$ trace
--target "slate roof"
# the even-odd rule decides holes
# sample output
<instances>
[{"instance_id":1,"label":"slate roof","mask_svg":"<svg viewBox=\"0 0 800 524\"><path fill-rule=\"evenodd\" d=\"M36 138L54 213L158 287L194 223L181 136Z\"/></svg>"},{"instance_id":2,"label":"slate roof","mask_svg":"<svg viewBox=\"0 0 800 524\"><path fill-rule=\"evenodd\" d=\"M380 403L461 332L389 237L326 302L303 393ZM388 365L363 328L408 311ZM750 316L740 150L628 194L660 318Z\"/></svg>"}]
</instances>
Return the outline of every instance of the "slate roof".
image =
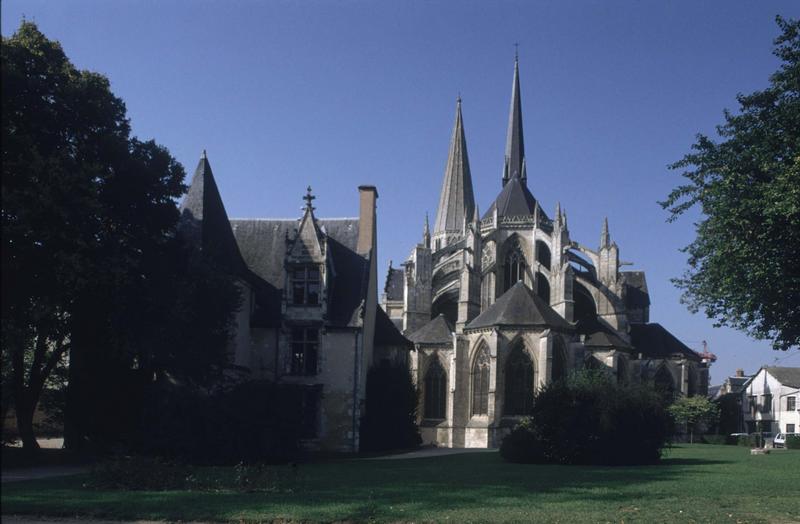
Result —
<instances>
[{"instance_id":1,"label":"slate roof","mask_svg":"<svg viewBox=\"0 0 800 524\"><path fill-rule=\"evenodd\" d=\"M381 307L377 305L376 313L375 326L374 345L377 347L403 347L410 349L414 346L410 340L403 336L392 321Z\"/></svg>"},{"instance_id":2,"label":"slate roof","mask_svg":"<svg viewBox=\"0 0 800 524\"><path fill-rule=\"evenodd\" d=\"M498 211L498 216L506 216L533 215L536 207L536 200L522 180L518 178L511 178L504 186L494 201L483 216L483 219L492 217L495 207ZM541 216L545 215L541 209L540 209Z\"/></svg>"},{"instance_id":3,"label":"slate roof","mask_svg":"<svg viewBox=\"0 0 800 524\"><path fill-rule=\"evenodd\" d=\"M390 267L387 273L386 283L384 288L384 292L387 300L391 301L404 300L404 273L402 269L396 269Z\"/></svg>"},{"instance_id":4,"label":"slate roof","mask_svg":"<svg viewBox=\"0 0 800 524\"><path fill-rule=\"evenodd\" d=\"M461 111L461 98L457 100L456 117L450 144L449 151L436 219L433 233L462 229L465 221L472 222L475 211L474 196Z\"/></svg>"},{"instance_id":5,"label":"slate roof","mask_svg":"<svg viewBox=\"0 0 800 524\"><path fill-rule=\"evenodd\" d=\"M727 381L728 381L730 389L732 393L737 393L741 391L746 383L750 377L742 377L734 376L732 377L728 377Z\"/></svg>"},{"instance_id":6,"label":"slate roof","mask_svg":"<svg viewBox=\"0 0 800 524\"><path fill-rule=\"evenodd\" d=\"M452 333L455 331L453 327L443 314L440 314L416 331L408 336L409 340L416 344L429 345L452 345Z\"/></svg>"},{"instance_id":7,"label":"slate roof","mask_svg":"<svg viewBox=\"0 0 800 524\"><path fill-rule=\"evenodd\" d=\"M529 289L523 282L519 281L506 292L498 298L496 302L470 322L464 329L474 329L497 326L543 326L560 329L573 329L572 325L565 320L551 307Z\"/></svg>"},{"instance_id":8,"label":"slate roof","mask_svg":"<svg viewBox=\"0 0 800 524\"><path fill-rule=\"evenodd\" d=\"M785 386L800 388L800 367L765 367L764 369L782 384Z\"/></svg>"},{"instance_id":9,"label":"slate roof","mask_svg":"<svg viewBox=\"0 0 800 524\"><path fill-rule=\"evenodd\" d=\"M613 329L595 318L587 322L580 322L577 328L579 333L585 334L584 345L588 347L610 347L624 349L632 349L632 346L621 338Z\"/></svg>"},{"instance_id":10,"label":"slate roof","mask_svg":"<svg viewBox=\"0 0 800 524\"><path fill-rule=\"evenodd\" d=\"M355 252L358 237L359 221L356 217L343 219L321 219L316 222L328 238L328 246L335 274L332 285L329 289L329 301L328 316L332 326L353 326L359 322L360 306L366 294L369 266L367 260ZM265 316L280 315L281 291L284 287L283 266L286 249L286 237L294 234L299 222L294 219L233 219L230 223L241 253L250 270L266 283L264 295L260 296L263 307L270 313Z\"/></svg>"},{"instance_id":11,"label":"slate roof","mask_svg":"<svg viewBox=\"0 0 800 524\"><path fill-rule=\"evenodd\" d=\"M180 229L181 233L199 242L205 255L209 256L218 265L233 274L246 274L246 268L231 230L231 226L209 162L204 152L198 164L187 192L180 206Z\"/></svg>"},{"instance_id":12,"label":"slate roof","mask_svg":"<svg viewBox=\"0 0 800 524\"><path fill-rule=\"evenodd\" d=\"M651 304L644 271L625 271L620 273L626 288L626 307L629 309L639 309L648 307Z\"/></svg>"},{"instance_id":13,"label":"slate roof","mask_svg":"<svg viewBox=\"0 0 800 524\"><path fill-rule=\"evenodd\" d=\"M657 323L649 323L647 324L632 324L630 332L632 344L636 352L641 353L644 358L669 358L673 356L684 357L699 362L701 361L701 356L696 352L689 348L662 326Z\"/></svg>"}]
</instances>

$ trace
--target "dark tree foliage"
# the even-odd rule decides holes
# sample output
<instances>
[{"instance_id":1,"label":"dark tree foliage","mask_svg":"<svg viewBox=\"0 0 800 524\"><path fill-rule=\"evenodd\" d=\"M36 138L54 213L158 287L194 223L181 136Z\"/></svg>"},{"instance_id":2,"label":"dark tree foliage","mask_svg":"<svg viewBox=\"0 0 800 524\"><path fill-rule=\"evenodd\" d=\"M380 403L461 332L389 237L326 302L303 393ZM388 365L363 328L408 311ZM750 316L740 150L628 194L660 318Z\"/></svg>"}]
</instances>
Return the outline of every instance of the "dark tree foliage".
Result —
<instances>
[{"instance_id":1,"label":"dark tree foliage","mask_svg":"<svg viewBox=\"0 0 800 524\"><path fill-rule=\"evenodd\" d=\"M193 258L190 246L184 246L174 234L178 218L175 200L184 192L184 170L161 145L132 138L123 101L112 94L108 80L100 74L75 69L58 43L47 39L34 24L24 21L16 33L2 41L2 309L3 410L13 402L24 447L37 448L31 422L44 384L69 354L69 387L66 412L66 439L71 446L80 445L90 434L87 424L117 412L111 401L117 385L146 382L159 373L170 373L205 382L224 359L224 343L232 309L239 302L232 282Z\"/></svg>"},{"instance_id":2,"label":"dark tree foliage","mask_svg":"<svg viewBox=\"0 0 800 524\"><path fill-rule=\"evenodd\" d=\"M366 393L366 412L361 421L360 432L360 450L368 452L415 448L421 444L421 438L416 424L418 395L406 366L383 363L370 369L367 376Z\"/></svg>"},{"instance_id":3,"label":"dark tree foliage","mask_svg":"<svg viewBox=\"0 0 800 524\"><path fill-rule=\"evenodd\" d=\"M279 385L264 381L247 381L209 392L193 387L162 380L148 387L143 400L142 420L138 431L128 434L127 444L135 451L196 464L281 463L300 460L304 456L298 444L301 428L301 414L302 392L300 388L289 385Z\"/></svg>"},{"instance_id":4,"label":"dark tree foliage","mask_svg":"<svg viewBox=\"0 0 800 524\"><path fill-rule=\"evenodd\" d=\"M624 465L657 463L670 433L670 418L665 409L660 395L650 387L638 385L621 385L602 372L579 372L565 379L551 383L536 394L531 417L518 426L503 440L500 451L504 459L511 462L534 463Z\"/></svg>"},{"instance_id":5,"label":"dark tree foliage","mask_svg":"<svg viewBox=\"0 0 800 524\"><path fill-rule=\"evenodd\" d=\"M720 414L717 429L717 433L721 435L728 435L741 431L740 420L742 418L741 409L741 397L739 394L729 393L721 397L715 401L719 408Z\"/></svg>"},{"instance_id":6,"label":"dark tree foliage","mask_svg":"<svg viewBox=\"0 0 800 524\"><path fill-rule=\"evenodd\" d=\"M702 310L719 325L726 325L745 331L755 338L771 340L774 348L784 350L800 345L800 191L800 21L776 18L783 33L776 40L774 54L782 60L781 68L771 76L769 88L746 95L738 95L740 114L724 113L725 123L716 128L721 142L699 134L691 152L670 168L682 170L686 183L674 189L661 205L671 213L670 222L697 205L704 216L697 224L697 237L687 248L689 269L682 277L673 281L683 290L683 299L692 311Z\"/></svg>"}]
</instances>

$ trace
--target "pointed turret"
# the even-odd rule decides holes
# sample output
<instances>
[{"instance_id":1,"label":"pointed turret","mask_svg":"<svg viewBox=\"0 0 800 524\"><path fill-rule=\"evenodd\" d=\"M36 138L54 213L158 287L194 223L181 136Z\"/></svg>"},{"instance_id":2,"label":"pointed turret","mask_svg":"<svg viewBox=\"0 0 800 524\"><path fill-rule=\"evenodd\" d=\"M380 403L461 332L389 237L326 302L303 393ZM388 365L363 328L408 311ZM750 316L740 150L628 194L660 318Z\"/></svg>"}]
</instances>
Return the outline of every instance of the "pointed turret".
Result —
<instances>
[{"instance_id":1,"label":"pointed turret","mask_svg":"<svg viewBox=\"0 0 800 524\"><path fill-rule=\"evenodd\" d=\"M203 253L224 269L232 273L236 273L243 270L245 266L232 231L230 222L212 172L205 149L204 149L187 192L180 206L181 215L179 229L181 234L200 248Z\"/></svg>"},{"instance_id":2,"label":"pointed turret","mask_svg":"<svg viewBox=\"0 0 800 524\"><path fill-rule=\"evenodd\" d=\"M524 159L525 159L521 102L518 57L515 58L513 84L506 143L503 186L511 179L518 178L525 182L526 175L524 167Z\"/></svg>"},{"instance_id":3,"label":"pointed turret","mask_svg":"<svg viewBox=\"0 0 800 524\"><path fill-rule=\"evenodd\" d=\"M608 220L605 216L602 228L600 244L600 249L610 247L610 238L608 224Z\"/></svg>"},{"instance_id":4,"label":"pointed turret","mask_svg":"<svg viewBox=\"0 0 800 524\"><path fill-rule=\"evenodd\" d=\"M474 197L461 110L461 101L460 96L457 100L456 117L450 144L449 152L434 230L434 235L438 237L448 231L461 231L466 218L471 221L474 211Z\"/></svg>"},{"instance_id":5,"label":"pointed turret","mask_svg":"<svg viewBox=\"0 0 800 524\"><path fill-rule=\"evenodd\" d=\"M428 214L426 211L425 218L424 228L423 235L423 245L427 248L431 248L431 235L429 225L429 221Z\"/></svg>"}]
</instances>

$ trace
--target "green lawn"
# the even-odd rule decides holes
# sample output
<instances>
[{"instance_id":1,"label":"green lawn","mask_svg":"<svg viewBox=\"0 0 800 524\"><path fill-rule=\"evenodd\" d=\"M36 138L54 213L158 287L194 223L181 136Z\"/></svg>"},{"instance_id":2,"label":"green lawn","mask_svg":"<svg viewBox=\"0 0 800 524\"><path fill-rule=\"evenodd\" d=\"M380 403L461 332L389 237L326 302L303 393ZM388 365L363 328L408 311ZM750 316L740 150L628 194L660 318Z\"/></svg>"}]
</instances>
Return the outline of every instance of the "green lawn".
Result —
<instances>
[{"instance_id":1,"label":"green lawn","mask_svg":"<svg viewBox=\"0 0 800 524\"><path fill-rule=\"evenodd\" d=\"M766 456L751 456L745 447L698 445L684 445L673 448L661 465L617 468L599 467L520 465L504 463L497 452L469 454L405 460L347 460L299 466L296 478L285 468L277 473L282 480L273 492L237 492L233 490L169 491L163 492L94 490L83 486L88 476L5 484L2 491L2 514L79 515L116 519L244 521L282 521L477 522L492 521L583 522L800 522L800 451L776 451Z\"/></svg>"}]
</instances>

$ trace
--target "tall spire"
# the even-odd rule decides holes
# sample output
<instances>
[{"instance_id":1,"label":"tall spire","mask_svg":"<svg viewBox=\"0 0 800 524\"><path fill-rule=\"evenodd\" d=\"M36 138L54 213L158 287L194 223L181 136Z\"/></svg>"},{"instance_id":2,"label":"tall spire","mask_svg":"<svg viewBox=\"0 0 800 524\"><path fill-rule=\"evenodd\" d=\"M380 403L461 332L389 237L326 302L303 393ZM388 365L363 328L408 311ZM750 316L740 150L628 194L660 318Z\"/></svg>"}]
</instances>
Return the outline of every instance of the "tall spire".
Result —
<instances>
[{"instance_id":1,"label":"tall spire","mask_svg":"<svg viewBox=\"0 0 800 524\"><path fill-rule=\"evenodd\" d=\"M463 226L465 219L472 219L475 205L462 116L461 109L461 99L459 95L457 102L455 123L451 139L448 157L434 229L434 235L448 231L460 231Z\"/></svg>"},{"instance_id":2,"label":"tall spire","mask_svg":"<svg viewBox=\"0 0 800 524\"><path fill-rule=\"evenodd\" d=\"M503 186L511 179L519 178L524 182L526 178L526 174L524 168L524 157L525 159L523 131L519 74L518 56L515 56L513 84L506 143L504 172L503 177Z\"/></svg>"},{"instance_id":3,"label":"tall spire","mask_svg":"<svg viewBox=\"0 0 800 524\"><path fill-rule=\"evenodd\" d=\"M429 249L431 245L431 236L430 232L429 223L428 212L425 213L425 218L423 236L423 245Z\"/></svg>"}]
</instances>

